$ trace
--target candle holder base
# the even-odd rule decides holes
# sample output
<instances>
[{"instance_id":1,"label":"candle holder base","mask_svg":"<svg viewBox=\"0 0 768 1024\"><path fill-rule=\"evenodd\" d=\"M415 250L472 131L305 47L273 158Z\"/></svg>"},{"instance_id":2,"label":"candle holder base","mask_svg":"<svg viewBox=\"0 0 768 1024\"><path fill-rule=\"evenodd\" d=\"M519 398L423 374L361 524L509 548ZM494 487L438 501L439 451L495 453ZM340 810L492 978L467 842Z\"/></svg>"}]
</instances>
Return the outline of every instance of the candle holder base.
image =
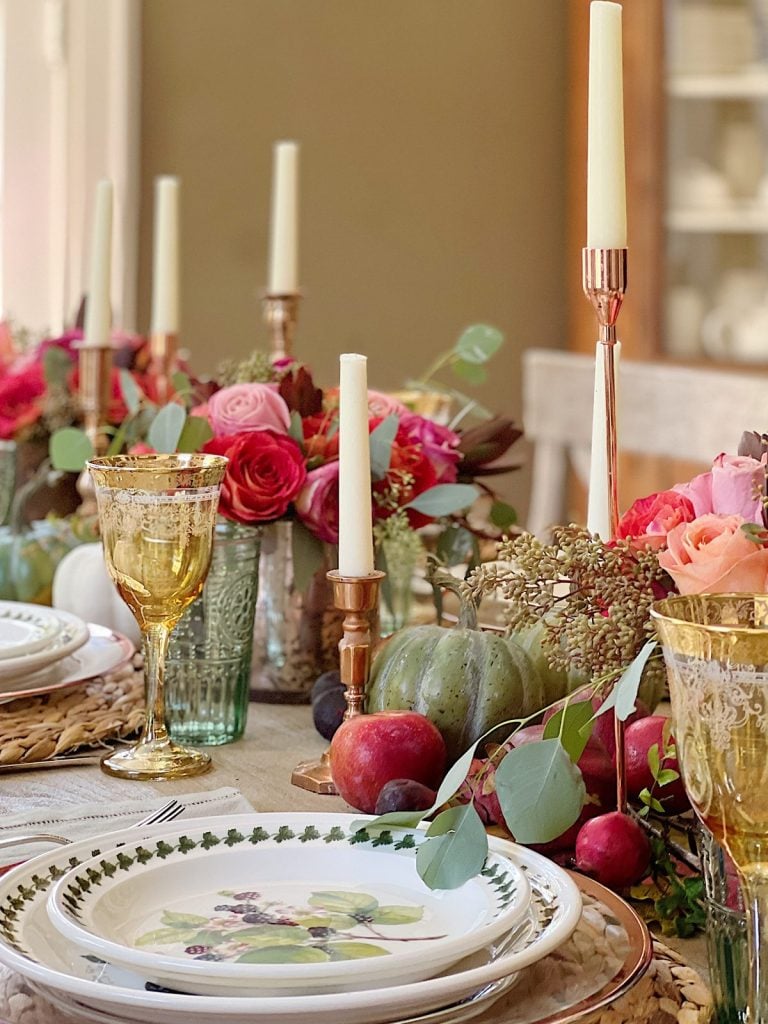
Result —
<instances>
[{"instance_id":1,"label":"candle holder base","mask_svg":"<svg viewBox=\"0 0 768 1024\"><path fill-rule=\"evenodd\" d=\"M91 442L96 455L104 454L109 444L109 439L102 430L111 398L111 383L113 352L111 344L89 346L80 343L78 347L79 399L85 432ZM77 489L82 499L79 511L82 516L92 516L96 514L95 490L89 472L85 468L78 478Z\"/></svg>"},{"instance_id":2,"label":"candle holder base","mask_svg":"<svg viewBox=\"0 0 768 1024\"><path fill-rule=\"evenodd\" d=\"M177 367L178 337L176 333L156 331L150 334L150 363L149 370L155 381L156 392L158 400L163 403L167 402L173 393L173 374Z\"/></svg>"},{"instance_id":3,"label":"candle holder base","mask_svg":"<svg viewBox=\"0 0 768 1024\"><path fill-rule=\"evenodd\" d=\"M291 777L291 784L319 795L337 795L337 791L331 776L329 752L326 750L318 760L299 763L293 771Z\"/></svg>"},{"instance_id":4,"label":"candle holder base","mask_svg":"<svg viewBox=\"0 0 768 1024\"><path fill-rule=\"evenodd\" d=\"M264 320L269 332L270 356L274 362L293 355L293 343L297 323L299 302L301 297L298 293L288 294L275 294L267 293L262 298Z\"/></svg>"}]
</instances>

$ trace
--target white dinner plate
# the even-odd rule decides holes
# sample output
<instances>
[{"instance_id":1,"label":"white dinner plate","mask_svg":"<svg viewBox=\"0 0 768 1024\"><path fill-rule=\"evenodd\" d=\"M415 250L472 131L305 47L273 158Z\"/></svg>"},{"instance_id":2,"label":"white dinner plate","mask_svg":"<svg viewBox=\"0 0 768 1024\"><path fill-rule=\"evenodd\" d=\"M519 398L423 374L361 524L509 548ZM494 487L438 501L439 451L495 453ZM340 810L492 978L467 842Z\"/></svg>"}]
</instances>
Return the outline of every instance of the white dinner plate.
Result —
<instances>
[{"instance_id":1,"label":"white dinner plate","mask_svg":"<svg viewBox=\"0 0 768 1024\"><path fill-rule=\"evenodd\" d=\"M25 656L46 648L62 630L62 621L48 609L39 606L10 601L0 601L0 663L12 658Z\"/></svg>"},{"instance_id":2,"label":"white dinner plate","mask_svg":"<svg viewBox=\"0 0 768 1024\"><path fill-rule=\"evenodd\" d=\"M296 995L400 985L429 978L506 933L527 914L531 893L524 872L504 853L489 853L482 871L455 890L431 890L417 874L416 855L424 834L419 832L364 840L341 827L325 828L322 815L278 815L278 821L240 833L221 820L218 826L175 824L153 834L153 854L142 841L109 848L75 868L56 884L48 900L48 913L56 929L84 951L141 974L160 985L199 995Z\"/></svg>"},{"instance_id":3,"label":"white dinner plate","mask_svg":"<svg viewBox=\"0 0 768 1024\"><path fill-rule=\"evenodd\" d=\"M91 838L28 861L0 879L0 960L33 982L90 1007L146 1024L147 1019L156 1024L305 1024L309 1018L316 1024L376 1024L425 1013L464 999L494 981L511 975L543 958L567 940L581 917L581 899L577 886L567 874L541 855L491 837L490 849L508 855L528 876L533 899L524 933L501 953L489 947L456 964L438 977L405 985L354 992L313 995L262 997L234 996L195 996L157 990L139 974L118 969L92 956L86 956L57 932L48 919L46 904L50 887L72 867L99 852L99 838ZM237 833L249 834L259 827L274 833L298 816L275 814L247 814L228 818L216 817L187 822L190 830L202 824L216 834L224 824ZM321 825L325 833L336 827L346 830L361 817L350 815L317 814L304 816ZM127 829L122 835L126 843L143 839L147 849L158 855L153 839L163 826ZM104 838L105 849L114 846L114 836Z\"/></svg>"},{"instance_id":4,"label":"white dinner plate","mask_svg":"<svg viewBox=\"0 0 768 1024\"><path fill-rule=\"evenodd\" d=\"M105 627L92 623L88 625L90 635L88 641L74 653L38 671L25 676L20 680L14 679L7 681L0 678L0 704L15 699L33 696L80 684L98 676L104 675L116 670L128 662L135 652L134 644L128 638Z\"/></svg>"},{"instance_id":5,"label":"white dinner plate","mask_svg":"<svg viewBox=\"0 0 768 1024\"><path fill-rule=\"evenodd\" d=\"M26 655L16 656L0 661L0 682L16 681L71 654L85 644L89 637L88 625L75 615L59 610L51 610L50 614L61 622L61 629L45 648Z\"/></svg>"}]
</instances>

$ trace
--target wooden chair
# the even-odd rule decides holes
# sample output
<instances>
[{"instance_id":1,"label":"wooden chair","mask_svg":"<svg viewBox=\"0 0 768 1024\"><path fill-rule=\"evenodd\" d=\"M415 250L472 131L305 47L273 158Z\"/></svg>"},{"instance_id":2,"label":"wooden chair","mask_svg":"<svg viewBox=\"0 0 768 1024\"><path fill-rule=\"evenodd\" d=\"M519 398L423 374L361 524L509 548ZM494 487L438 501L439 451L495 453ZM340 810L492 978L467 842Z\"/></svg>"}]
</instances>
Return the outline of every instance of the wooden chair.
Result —
<instances>
[{"instance_id":1,"label":"wooden chair","mask_svg":"<svg viewBox=\"0 0 768 1024\"><path fill-rule=\"evenodd\" d=\"M768 431L768 378L757 373L687 367L668 364L622 360L618 387L619 407L619 440L621 452L692 460L706 467L722 451L735 453L743 431L751 429ZM529 349L523 355L523 416L525 435L534 447L533 472L528 527L535 535L544 536L552 525L564 521L569 462L582 482L588 482L593 398L594 357L556 350Z\"/></svg>"}]
</instances>

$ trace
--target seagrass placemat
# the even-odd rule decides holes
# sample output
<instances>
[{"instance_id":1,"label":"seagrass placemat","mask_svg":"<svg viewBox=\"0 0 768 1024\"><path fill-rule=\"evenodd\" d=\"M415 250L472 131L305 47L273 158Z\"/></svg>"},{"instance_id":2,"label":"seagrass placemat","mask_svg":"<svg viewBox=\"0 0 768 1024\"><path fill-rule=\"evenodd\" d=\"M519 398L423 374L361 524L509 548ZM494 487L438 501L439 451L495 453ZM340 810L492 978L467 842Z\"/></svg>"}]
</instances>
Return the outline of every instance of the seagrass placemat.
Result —
<instances>
[{"instance_id":1,"label":"seagrass placemat","mask_svg":"<svg viewBox=\"0 0 768 1024\"><path fill-rule=\"evenodd\" d=\"M0 766L36 762L80 750L102 746L107 742L127 737L137 732L143 722L144 712L144 689L140 655L132 663L103 678L98 678L81 685L31 697L17 699L0 705Z\"/></svg>"}]
</instances>

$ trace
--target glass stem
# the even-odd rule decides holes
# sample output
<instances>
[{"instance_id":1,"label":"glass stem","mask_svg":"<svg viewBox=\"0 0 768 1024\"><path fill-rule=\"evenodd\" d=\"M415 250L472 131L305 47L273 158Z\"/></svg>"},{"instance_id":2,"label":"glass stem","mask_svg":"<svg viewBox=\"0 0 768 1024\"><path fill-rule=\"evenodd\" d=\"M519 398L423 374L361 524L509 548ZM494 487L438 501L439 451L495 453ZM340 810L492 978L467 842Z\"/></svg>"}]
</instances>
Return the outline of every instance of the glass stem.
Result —
<instances>
[{"instance_id":1,"label":"glass stem","mask_svg":"<svg viewBox=\"0 0 768 1024\"><path fill-rule=\"evenodd\" d=\"M142 742L147 743L161 742L167 740L167 730L165 722L164 683L165 662L171 630L161 625L153 625L148 627L144 633L146 720Z\"/></svg>"},{"instance_id":2,"label":"glass stem","mask_svg":"<svg viewBox=\"0 0 768 1024\"><path fill-rule=\"evenodd\" d=\"M750 959L750 981L747 1017L749 1024L768 1024L768 873L759 869L744 871L742 878L742 885L747 913L748 936Z\"/></svg>"}]
</instances>

